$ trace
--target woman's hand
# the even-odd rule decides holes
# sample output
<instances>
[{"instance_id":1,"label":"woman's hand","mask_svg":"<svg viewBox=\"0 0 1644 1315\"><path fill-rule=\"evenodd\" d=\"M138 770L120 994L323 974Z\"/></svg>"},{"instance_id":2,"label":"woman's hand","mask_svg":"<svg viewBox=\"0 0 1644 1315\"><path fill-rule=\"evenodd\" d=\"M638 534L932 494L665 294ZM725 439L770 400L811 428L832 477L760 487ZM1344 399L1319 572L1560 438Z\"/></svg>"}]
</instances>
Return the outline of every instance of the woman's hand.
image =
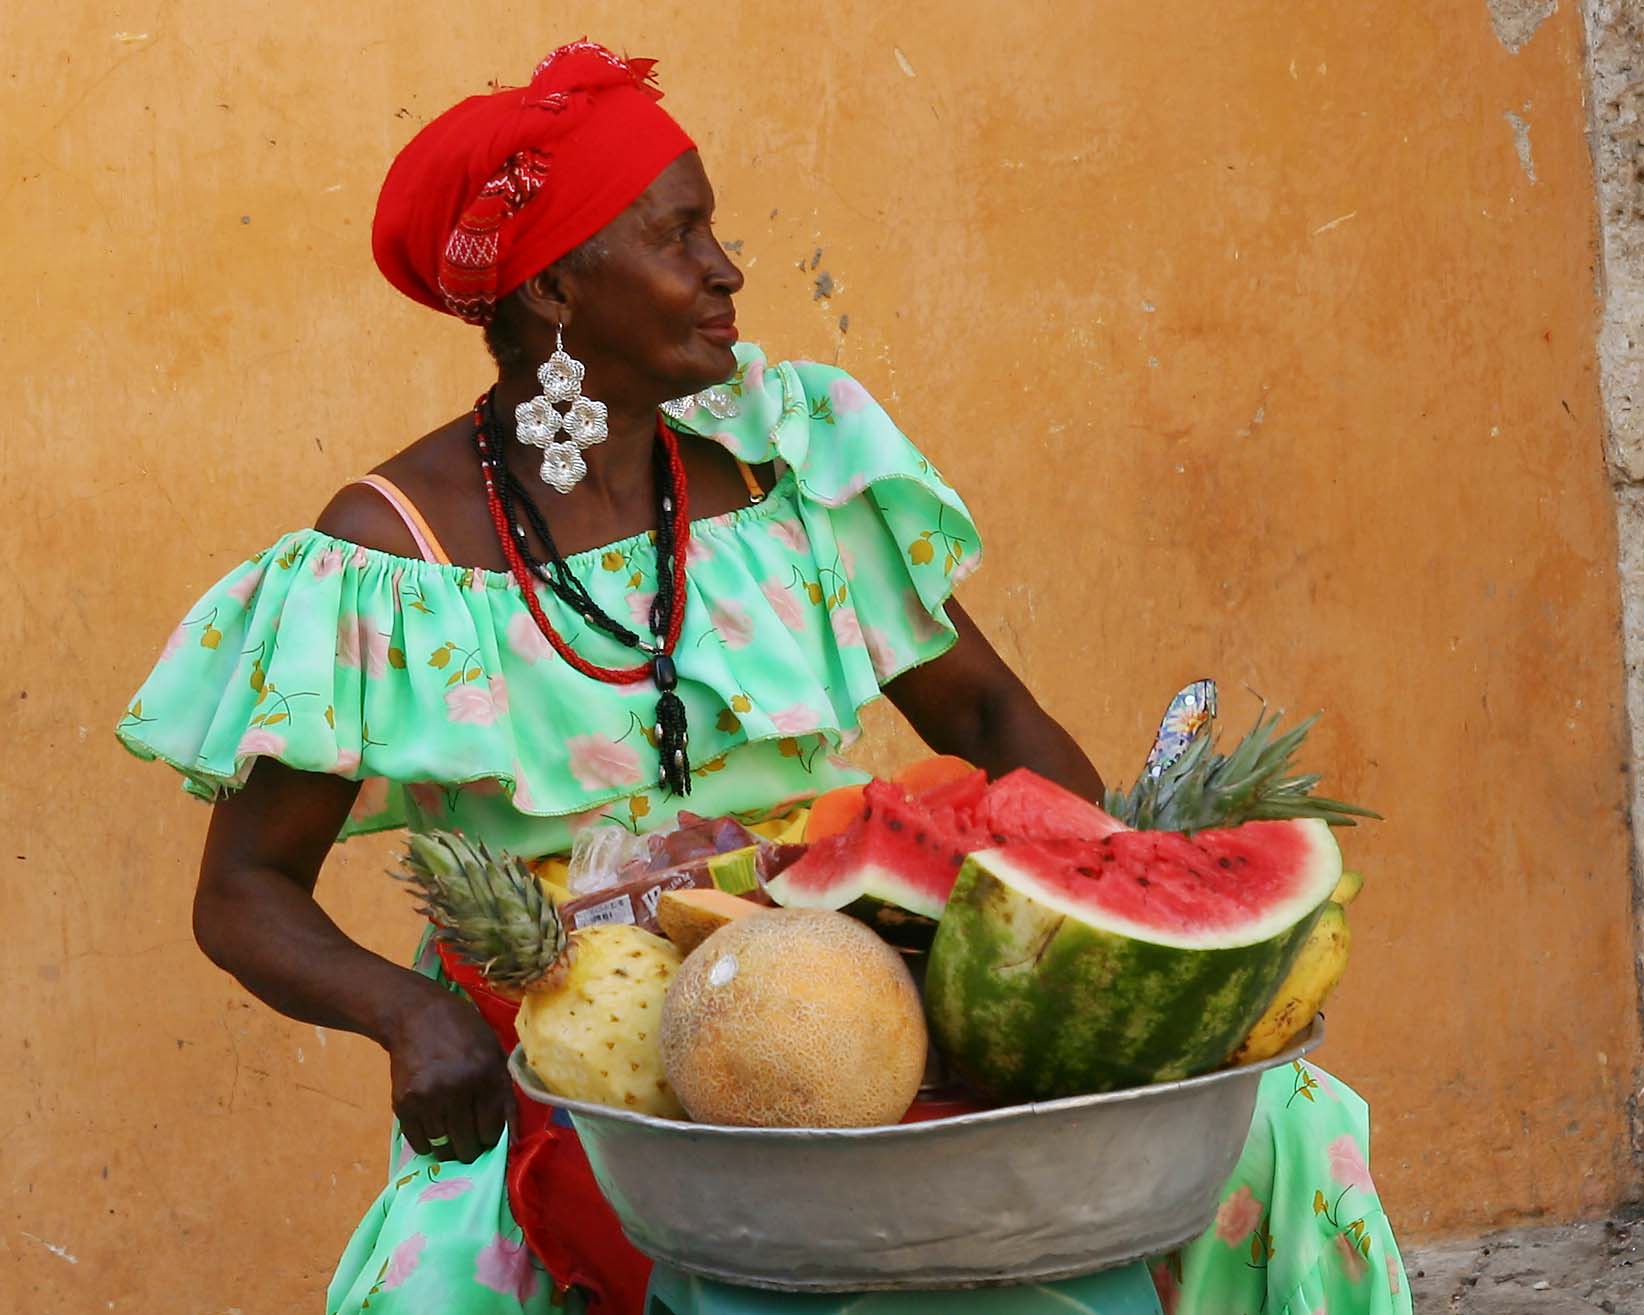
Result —
<instances>
[{"instance_id":1,"label":"woman's hand","mask_svg":"<svg viewBox=\"0 0 1644 1315\"><path fill-rule=\"evenodd\" d=\"M903 673L885 687L885 693L930 748L964 758L995 778L1016 767L1027 767L1101 806L1106 792L1101 777L1072 737L1038 705L1035 699L957 603L950 599L945 608L960 637L943 656Z\"/></svg>"},{"instance_id":2,"label":"woman's hand","mask_svg":"<svg viewBox=\"0 0 1644 1315\"><path fill-rule=\"evenodd\" d=\"M505 1057L493 1031L473 1005L424 978L425 985L391 1026L386 1041L391 1067L392 1104L406 1139L416 1153L469 1163L497 1142L513 1113L512 1088Z\"/></svg>"},{"instance_id":3,"label":"woman's hand","mask_svg":"<svg viewBox=\"0 0 1644 1315\"><path fill-rule=\"evenodd\" d=\"M413 1149L467 1162L495 1143L512 1108L505 1058L492 1031L472 1005L427 978L361 947L336 926L312 896L317 876L359 787L337 777L297 771L273 759L259 758L244 789L215 805L193 907L196 939L209 958L267 1004L290 1018L373 1038L390 1054L394 1104Z\"/></svg>"}]
</instances>

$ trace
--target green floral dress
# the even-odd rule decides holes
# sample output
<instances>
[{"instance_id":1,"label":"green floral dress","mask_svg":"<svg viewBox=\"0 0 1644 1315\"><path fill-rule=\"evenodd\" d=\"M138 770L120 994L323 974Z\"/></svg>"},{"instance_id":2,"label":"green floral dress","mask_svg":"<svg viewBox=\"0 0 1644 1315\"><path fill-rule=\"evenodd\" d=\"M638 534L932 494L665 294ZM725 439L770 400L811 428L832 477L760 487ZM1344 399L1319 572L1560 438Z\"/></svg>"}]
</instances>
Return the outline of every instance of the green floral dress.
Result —
<instances>
[{"instance_id":1,"label":"green floral dress","mask_svg":"<svg viewBox=\"0 0 1644 1315\"><path fill-rule=\"evenodd\" d=\"M963 502L859 384L841 370L806 362L772 363L744 344L726 406L695 406L676 427L718 442L750 465L774 460L781 474L764 501L692 524L685 625L675 654L691 729L693 788L687 801L659 791L651 724L655 690L597 684L560 662L536 628L513 579L500 573L398 557L308 530L291 533L231 571L182 619L117 728L132 753L172 764L193 792L211 800L242 785L257 756L363 783L341 837L390 828L453 827L529 856L565 853L579 829L616 824L640 832L665 824L684 806L699 814L768 815L862 775L838 755L859 733L858 711L895 675L946 652L957 636L942 608L954 585L980 561L980 540ZM1185 1311L1408 1311L1396 1251L1365 1167L1367 1123L1361 1101L1314 1069L1270 1076L1249 1145L1210 1234L1154 1269L1165 1305ZM419 1158L396 1136L388 1184L350 1241L328 1293L327 1313L479 1315L551 1309L553 1286L533 1260L507 1207L504 1142L468 1166ZM654 544L645 534L571 557L569 564L607 613L643 621L656 587ZM539 599L558 629L592 662L623 666L632 655L540 589Z\"/></svg>"}]
</instances>

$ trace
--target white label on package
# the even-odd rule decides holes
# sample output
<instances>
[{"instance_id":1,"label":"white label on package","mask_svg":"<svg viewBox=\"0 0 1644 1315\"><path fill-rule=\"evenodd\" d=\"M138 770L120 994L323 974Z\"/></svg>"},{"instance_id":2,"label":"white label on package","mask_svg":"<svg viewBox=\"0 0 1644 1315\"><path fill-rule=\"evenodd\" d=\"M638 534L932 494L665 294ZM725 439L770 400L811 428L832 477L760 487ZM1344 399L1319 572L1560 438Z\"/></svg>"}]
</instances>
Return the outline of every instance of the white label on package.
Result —
<instances>
[{"instance_id":1,"label":"white label on package","mask_svg":"<svg viewBox=\"0 0 1644 1315\"><path fill-rule=\"evenodd\" d=\"M612 898L579 911L576 916L577 926L581 928L611 924L632 924L634 920L631 903L627 895Z\"/></svg>"}]
</instances>

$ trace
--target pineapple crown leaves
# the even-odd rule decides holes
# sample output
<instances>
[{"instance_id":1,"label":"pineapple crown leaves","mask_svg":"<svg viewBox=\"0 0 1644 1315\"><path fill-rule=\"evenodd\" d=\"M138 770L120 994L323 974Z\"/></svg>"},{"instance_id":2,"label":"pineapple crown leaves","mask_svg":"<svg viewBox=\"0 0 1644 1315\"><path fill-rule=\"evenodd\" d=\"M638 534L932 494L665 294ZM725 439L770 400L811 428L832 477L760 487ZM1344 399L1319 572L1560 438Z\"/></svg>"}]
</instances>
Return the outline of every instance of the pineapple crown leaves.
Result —
<instances>
[{"instance_id":1,"label":"pineapple crown leaves","mask_svg":"<svg viewBox=\"0 0 1644 1315\"><path fill-rule=\"evenodd\" d=\"M1317 774L1289 775L1291 759L1319 717L1317 713L1279 734L1283 711L1261 716L1229 755L1216 752L1210 735L1200 735L1177 760L1154 776L1144 776L1129 790L1108 790L1104 806L1111 815L1133 828L1187 831L1236 826L1246 821L1319 818L1334 826L1355 826L1357 817L1379 819L1380 815L1366 808L1312 794L1321 779Z\"/></svg>"},{"instance_id":2,"label":"pineapple crown leaves","mask_svg":"<svg viewBox=\"0 0 1644 1315\"><path fill-rule=\"evenodd\" d=\"M560 916L522 860L502 850L494 852L456 832L435 831L411 835L402 869L389 875L412 889L420 912L434 924L437 936L495 985L520 990L544 976L563 955L567 938Z\"/></svg>"}]
</instances>

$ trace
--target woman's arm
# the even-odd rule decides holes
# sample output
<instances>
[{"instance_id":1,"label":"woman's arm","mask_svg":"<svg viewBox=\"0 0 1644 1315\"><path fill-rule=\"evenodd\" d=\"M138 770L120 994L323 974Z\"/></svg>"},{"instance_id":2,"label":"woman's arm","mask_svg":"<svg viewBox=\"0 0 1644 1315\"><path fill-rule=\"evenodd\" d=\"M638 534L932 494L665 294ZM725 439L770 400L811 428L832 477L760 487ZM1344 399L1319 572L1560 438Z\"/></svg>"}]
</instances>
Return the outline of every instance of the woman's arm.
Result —
<instances>
[{"instance_id":1,"label":"woman's arm","mask_svg":"<svg viewBox=\"0 0 1644 1315\"><path fill-rule=\"evenodd\" d=\"M1043 710L955 600L950 600L945 608L960 637L942 657L909 670L884 687L887 695L931 749L960 756L996 777L1019 766L1029 768L1100 805L1105 795L1101 777L1071 736Z\"/></svg>"},{"instance_id":2,"label":"woman's arm","mask_svg":"<svg viewBox=\"0 0 1644 1315\"><path fill-rule=\"evenodd\" d=\"M419 974L375 955L346 936L312 897L320 868L359 788L356 783L325 775L300 772L268 758L258 760L244 789L216 804L207 838L194 905L194 935L207 956L270 1006L294 1019L370 1037L389 1052L394 1109L414 1150L428 1154L432 1136L450 1141L432 1149L442 1157L470 1161L499 1138L513 1105L505 1058L490 1028L471 1005Z\"/></svg>"}]
</instances>

